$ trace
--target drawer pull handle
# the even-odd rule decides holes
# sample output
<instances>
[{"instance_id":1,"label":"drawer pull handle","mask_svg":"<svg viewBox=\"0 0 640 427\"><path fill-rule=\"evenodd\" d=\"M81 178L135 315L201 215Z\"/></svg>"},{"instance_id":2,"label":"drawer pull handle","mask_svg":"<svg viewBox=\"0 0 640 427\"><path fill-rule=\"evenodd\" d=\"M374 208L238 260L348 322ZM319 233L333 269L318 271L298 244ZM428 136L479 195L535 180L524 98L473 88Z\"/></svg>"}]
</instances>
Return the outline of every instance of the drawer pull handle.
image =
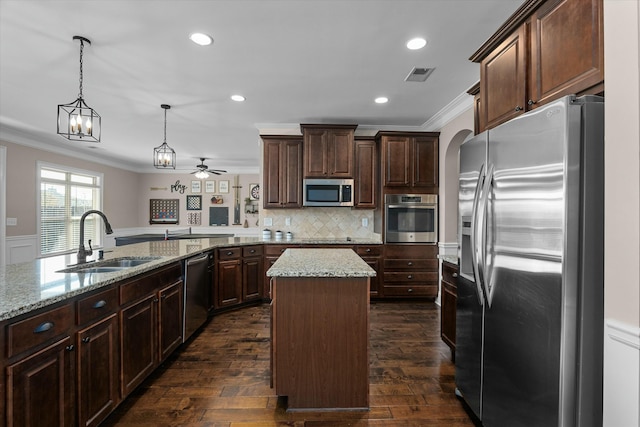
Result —
<instances>
[{"instance_id":1,"label":"drawer pull handle","mask_svg":"<svg viewBox=\"0 0 640 427\"><path fill-rule=\"evenodd\" d=\"M34 333L42 333L48 331L54 327L54 323L52 322L44 322L36 327L33 332Z\"/></svg>"},{"instance_id":2,"label":"drawer pull handle","mask_svg":"<svg viewBox=\"0 0 640 427\"><path fill-rule=\"evenodd\" d=\"M106 301L104 300L100 300L93 304L95 305L91 306L96 309L98 309L102 308L106 306Z\"/></svg>"},{"instance_id":3,"label":"drawer pull handle","mask_svg":"<svg viewBox=\"0 0 640 427\"><path fill-rule=\"evenodd\" d=\"M250 252L252 254L256 252L255 249L251 249Z\"/></svg>"},{"instance_id":4,"label":"drawer pull handle","mask_svg":"<svg viewBox=\"0 0 640 427\"><path fill-rule=\"evenodd\" d=\"M88 336L81 339L82 343L89 343L90 341L90 336L89 338Z\"/></svg>"},{"instance_id":5,"label":"drawer pull handle","mask_svg":"<svg viewBox=\"0 0 640 427\"><path fill-rule=\"evenodd\" d=\"M371 251L371 248L367 248L366 251L368 253L372 252Z\"/></svg>"},{"instance_id":6,"label":"drawer pull handle","mask_svg":"<svg viewBox=\"0 0 640 427\"><path fill-rule=\"evenodd\" d=\"M226 255L229 256L233 255L233 252L232 251L228 251Z\"/></svg>"},{"instance_id":7,"label":"drawer pull handle","mask_svg":"<svg viewBox=\"0 0 640 427\"><path fill-rule=\"evenodd\" d=\"M413 276L412 275L408 275L407 278L408 279L413 279Z\"/></svg>"},{"instance_id":8,"label":"drawer pull handle","mask_svg":"<svg viewBox=\"0 0 640 427\"><path fill-rule=\"evenodd\" d=\"M410 261L408 262L407 263L408 266L413 266L413 262Z\"/></svg>"},{"instance_id":9,"label":"drawer pull handle","mask_svg":"<svg viewBox=\"0 0 640 427\"><path fill-rule=\"evenodd\" d=\"M455 278L459 277L458 276L458 274L456 273L452 273L452 277Z\"/></svg>"},{"instance_id":10,"label":"drawer pull handle","mask_svg":"<svg viewBox=\"0 0 640 427\"><path fill-rule=\"evenodd\" d=\"M411 289L410 287L408 290L408 293L412 293L413 291L412 287Z\"/></svg>"}]
</instances>

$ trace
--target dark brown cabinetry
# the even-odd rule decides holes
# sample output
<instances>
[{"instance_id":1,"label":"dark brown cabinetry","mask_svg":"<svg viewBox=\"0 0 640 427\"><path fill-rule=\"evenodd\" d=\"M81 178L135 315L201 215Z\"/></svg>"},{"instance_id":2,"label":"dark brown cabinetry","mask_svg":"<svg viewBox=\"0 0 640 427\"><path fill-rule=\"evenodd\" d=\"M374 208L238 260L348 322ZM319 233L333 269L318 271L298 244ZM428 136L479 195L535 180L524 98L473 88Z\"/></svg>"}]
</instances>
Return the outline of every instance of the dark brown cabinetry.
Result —
<instances>
[{"instance_id":1,"label":"dark brown cabinetry","mask_svg":"<svg viewBox=\"0 0 640 427\"><path fill-rule=\"evenodd\" d=\"M302 124L301 129L303 134L304 150L304 178L352 178L354 167L354 132L357 125L324 125Z\"/></svg>"},{"instance_id":2,"label":"dark brown cabinetry","mask_svg":"<svg viewBox=\"0 0 640 427\"><path fill-rule=\"evenodd\" d=\"M384 280L382 293L386 297L421 297L436 298L438 290L438 270L437 249L435 245L386 244L384 248Z\"/></svg>"},{"instance_id":3,"label":"dark brown cabinetry","mask_svg":"<svg viewBox=\"0 0 640 427\"><path fill-rule=\"evenodd\" d=\"M147 275L124 282L120 286L120 297L123 307L120 312L121 348L121 387L123 396L127 395L149 375L168 354L167 348L176 348L182 341L182 299L183 285L180 265L176 264ZM175 324L179 320L179 331Z\"/></svg>"},{"instance_id":4,"label":"dark brown cabinetry","mask_svg":"<svg viewBox=\"0 0 640 427\"><path fill-rule=\"evenodd\" d=\"M376 138L380 141L382 154L381 162L382 170L382 185L386 193L438 193L438 143L439 133L433 132L408 133L404 132L385 132L378 133Z\"/></svg>"},{"instance_id":5,"label":"dark brown cabinetry","mask_svg":"<svg viewBox=\"0 0 640 427\"><path fill-rule=\"evenodd\" d=\"M263 208L302 208L302 139L298 137L274 136L262 136L264 146L263 151Z\"/></svg>"},{"instance_id":6,"label":"dark brown cabinetry","mask_svg":"<svg viewBox=\"0 0 640 427\"><path fill-rule=\"evenodd\" d=\"M370 278L370 298L377 298L381 296L380 287L382 272L382 245L357 245L355 248L356 253L373 269L376 271L376 276Z\"/></svg>"},{"instance_id":7,"label":"dark brown cabinetry","mask_svg":"<svg viewBox=\"0 0 640 427\"><path fill-rule=\"evenodd\" d=\"M243 247L243 255L242 288L243 301L261 300L263 295L264 270L263 263L263 249L262 245Z\"/></svg>"},{"instance_id":8,"label":"dark brown cabinetry","mask_svg":"<svg viewBox=\"0 0 640 427\"><path fill-rule=\"evenodd\" d=\"M76 333L77 367L78 425L83 426L95 426L105 419L120 401L119 378L120 373L119 354L119 332L117 312L118 308L118 302L116 289L112 288L81 299L77 303L77 318L81 329Z\"/></svg>"},{"instance_id":9,"label":"dark brown cabinetry","mask_svg":"<svg viewBox=\"0 0 640 427\"><path fill-rule=\"evenodd\" d=\"M456 315L457 293L457 288L458 266L454 264L444 261L442 265L441 298L441 339L450 347L452 354L452 358L455 359L456 335Z\"/></svg>"},{"instance_id":10,"label":"dark brown cabinetry","mask_svg":"<svg viewBox=\"0 0 640 427\"><path fill-rule=\"evenodd\" d=\"M6 399L6 424L11 427L36 426L72 426L76 423L74 409L76 394L74 383L75 377L75 347L71 336L74 323L74 309L70 303L55 308L49 309L6 325L6 352L1 356L9 358L5 369ZM47 416L41 417L44 412Z\"/></svg>"},{"instance_id":11,"label":"dark brown cabinetry","mask_svg":"<svg viewBox=\"0 0 640 427\"><path fill-rule=\"evenodd\" d=\"M378 172L378 157L376 141L372 138L365 139L355 139L355 146L354 201L354 207L359 208L376 209L378 202L377 180Z\"/></svg>"},{"instance_id":12,"label":"dark brown cabinetry","mask_svg":"<svg viewBox=\"0 0 640 427\"><path fill-rule=\"evenodd\" d=\"M527 111L568 94L601 93L604 89L604 73L602 0L529 0L524 3L511 17L470 59L480 64L480 131L493 127Z\"/></svg>"}]
</instances>

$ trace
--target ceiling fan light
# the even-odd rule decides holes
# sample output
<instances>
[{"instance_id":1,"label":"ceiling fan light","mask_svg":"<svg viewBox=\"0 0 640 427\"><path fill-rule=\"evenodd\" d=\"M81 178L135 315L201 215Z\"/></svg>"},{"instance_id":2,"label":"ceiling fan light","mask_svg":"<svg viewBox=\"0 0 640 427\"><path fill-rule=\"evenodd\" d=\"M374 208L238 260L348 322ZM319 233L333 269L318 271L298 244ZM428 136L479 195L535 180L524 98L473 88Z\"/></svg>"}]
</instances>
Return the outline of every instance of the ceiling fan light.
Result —
<instances>
[{"instance_id":1,"label":"ceiling fan light","mask_svg":"<svg viewBox=\"0 0 640 427\"><path fill-rule=\"evenodd\" d=\"M195 173L195 177L199 179L205 179L209 177L209 175L206 171L200 170Z\"/></svg>"}]
</instances>

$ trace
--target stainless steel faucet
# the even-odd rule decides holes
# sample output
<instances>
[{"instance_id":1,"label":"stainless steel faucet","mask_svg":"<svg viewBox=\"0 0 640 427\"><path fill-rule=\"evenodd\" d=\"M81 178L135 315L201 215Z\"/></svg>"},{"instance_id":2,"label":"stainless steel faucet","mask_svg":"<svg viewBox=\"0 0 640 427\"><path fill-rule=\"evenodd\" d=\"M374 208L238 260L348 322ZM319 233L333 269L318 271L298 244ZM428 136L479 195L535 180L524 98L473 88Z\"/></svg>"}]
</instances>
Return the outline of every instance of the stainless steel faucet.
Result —
<instances>
[{"instance_id":1,"label":"stainless steel faucet","mask_svg":"<svg viewBox=\"0 0 640 427\"><path fill-rule=\"evenodd\" d=\"M89 249L85 249L84 244L84 228L85 218L90 214L97 214L102 217L104 221L105 229L106 234L112 234L113 231L109 222L105 214L98 210L89 210L84 213L81 217L80 222L80 238L79 249L77 255L77 262L82 263L86 262L86 258L93 253L91 245L91 240L88 241Z\"/></svg>"}]
</instances>

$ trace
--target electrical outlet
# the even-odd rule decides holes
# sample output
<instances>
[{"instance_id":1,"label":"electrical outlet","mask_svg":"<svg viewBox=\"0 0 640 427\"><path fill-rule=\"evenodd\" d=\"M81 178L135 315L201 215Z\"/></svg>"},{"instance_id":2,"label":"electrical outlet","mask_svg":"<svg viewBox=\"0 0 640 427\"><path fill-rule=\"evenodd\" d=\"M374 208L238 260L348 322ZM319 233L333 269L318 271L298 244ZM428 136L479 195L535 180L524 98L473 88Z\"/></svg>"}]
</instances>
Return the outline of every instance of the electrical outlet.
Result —
<instances>
[{"instance_id":1,"label":"electrical outlet","mask_svg":"<svg viewBox=\"0 0 640 427\"><path fill-rule=\"evenodd\" d=\"M362 227L367 227L368 225L368 218L362 218L361 221Z\"/></svg>"},{"instance_id":2,"label":"electrical outlet","mask_svg":"<svg viewBox=\"0 0 640 427\"><path fill-rule=\"evenodd\" d=\"M264 226L271 226L273 225L272 218L266 217L268 218L264 218Z\"/></svg>"},{"instance_id":3,"label":"electrical outlet","mask_svg":"<svg viewBox=\"0 0 640 427\"><path fill-rule=\"evenodd\" d=\"M286 217L285 220L285 224L286 226L290 226L291 224L291 219L290 217Z\"/></svg>"}]
</instances>

